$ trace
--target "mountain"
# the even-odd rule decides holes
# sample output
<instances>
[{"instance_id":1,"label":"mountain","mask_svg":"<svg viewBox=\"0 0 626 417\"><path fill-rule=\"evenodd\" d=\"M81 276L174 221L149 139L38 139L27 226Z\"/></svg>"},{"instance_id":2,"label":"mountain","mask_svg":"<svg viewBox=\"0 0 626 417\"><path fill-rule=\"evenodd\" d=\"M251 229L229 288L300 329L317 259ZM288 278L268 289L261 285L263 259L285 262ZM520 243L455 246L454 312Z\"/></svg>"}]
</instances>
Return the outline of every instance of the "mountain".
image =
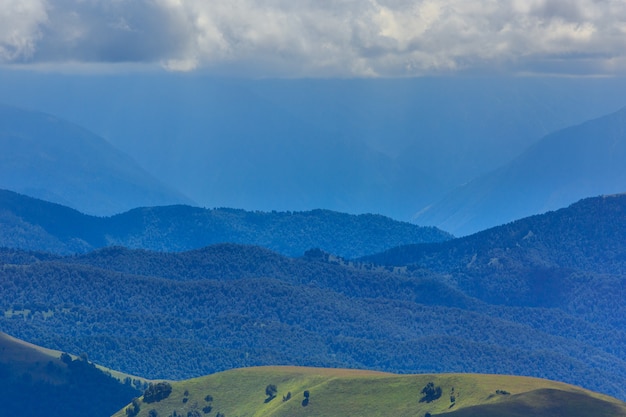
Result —
<instances>
[{"instance_id":1,"label":"mountain","mask_svg":"<svg viewBox=\"0 0 626 417\"><path fill-rule=\"evenodd\" d=\"M626 399L626 352L623 319L625 314L618 276L585 274L592 281L583 294L580 286L562 293L572 295L573 305L506 304L478 298L454 283L464 277L457 273L440 274L423 269L387 267L349 262L315 249L300 258L288 258L260 247L222 244L188 252L162 253L108 247L85 255L64 257L6 249L0 252L0 283L3 293L0 305L0 328L26 340L65 351L87 352L90 358L109 367L156 379L187 378L234 368L263 365L292 365L361 368L403 373L472 372L532 375L571 383ZM499 281L483 280L485 290L499 285Z\"/></svg>"},{"instance_id":2,"label":"mountain","mask_svg":"<svg viewBox=\"0 0 626 417\"><path fill-rule=\"evenodd\" d=\"M626 158L626 107L615 113L549 134L511 162L492 172L476 179L450 193L447 197L423 210L414 217L414 222L425 225L434 225L457 235L465 235L524 217L563 207L585 197L623 192L626 188L626 166L623 162Z\"/></svg>"},{"instance_id":3,"label":"mountain","mask_svg":"<svg viewBox=\"0 0 626 417\"><path fill-rule=\"evenodd\" d=\"M233 209L206 209L180 205L174 206L138 208L112 217L101 218L86 215L69 208L0 189L0 246L53 252L62 254L81 253L98 248L115 245L133 248L166 251L181 251L194 249L217 243L226 242L259 245L292 256L300 256L309 249L316 248L344 257L351 258L375 253L401 244L431 242L450 239L451 235L431 227L421 227L405 222L400 222L378 215L352 215L324 210L316 210L305 212L251 212Z\"/></svg>"},{"instance_id":4,"label":"mountain","mask_svg":"<svg viewBox=\"0 0 626 417\"><path fill-rule=\"evenodd\" d=\"M215 78L199 74L90 74L89 78L60 74L39 75L0 69L0 96L4 102L55 114L100 134L160 179L206 207L235 207L250 210L305 211L319 207L349 213L377 213L408 221L417 210L437 200L451 190L510 161L542 137L554 131L606 114L625 104L618 92L626 90L626 79L618 77L605 78L505 77L426 77L383 79L269 79L251 80Z\"/></svg>"},{"instance_id":5,"label":"mountain","mask_svg":"<svg viewBox=\"0 0 626 417\"><path fill-rule=\"evenodd\" d=\"M63 204L94 215L110 215L139 206L190 203L188 199L156 180L128 156L119 151L102 138L83 128L48 114L0 105L0 187Z\"/></svg>"},{"instance_id":6,"label":"mountain","mask_svg":"<svg viewBox=\"0 0 626 417\"><path fill-rule=\"evenodd\" d=\"M0 402L4 415L18 415L60 417L82 416L86 415L107 417L139 394L146 384L144 380L117 373L114 378L109 371L98 368L83 356L79 358L30 344L0 332L0 381L2 385L0 392Z\"/></svg>"},{"instance_id":7,"label":"mountain","mask_svg":"<svg viewBox=\"0 0 626 417\"><path fill-rule=\"evenodd\" d=\"M184 416L198 417L203 415L234 416L248 415L281 417L316 416L336 417L387 416L407 417L412 416L483 416L516 417L528 416L543 417L563 416L574 417L582 416L626 417L626 404L618 400L573 386L541 379L496 375L464 374L400 375L342 369L283 367L262 367L233 370L190 380L151 386L143 396L116 413L113 417Z\"/></svg>"},{"instance_id":8,"label":"mountain","mask_svg":"<svg viewBox=\"0 0 626 417\"><path fill-rule=\"evenodd\" d=\"M467 294L492 303L557 307L573 312L583 304L592 303L604 306L598 311L605 311L603 320L609 320L621 326L626 324L621 317L612 315L622 309L619 298L626 281L626 247L623 238L626 234L626 193L585 199L563 209L523 219L468 236L439 244L413 245L402 246L362 259L377 264L429 269L444 274L454 274L454 286ZM597 288L615 285L615 291L596 292Z\"/></svg>"}]
</instances>

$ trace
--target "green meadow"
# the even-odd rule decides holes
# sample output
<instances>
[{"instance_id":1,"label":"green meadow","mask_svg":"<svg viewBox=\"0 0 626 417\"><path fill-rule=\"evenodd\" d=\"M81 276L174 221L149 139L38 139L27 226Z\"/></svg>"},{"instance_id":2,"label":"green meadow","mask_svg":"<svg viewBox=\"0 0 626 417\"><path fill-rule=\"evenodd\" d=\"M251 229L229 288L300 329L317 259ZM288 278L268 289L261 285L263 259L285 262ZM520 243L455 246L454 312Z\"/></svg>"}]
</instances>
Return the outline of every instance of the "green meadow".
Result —
<instances>
[{"instance_id":1,"label":"green meadow","mask_svg":"<svg viewBox=\"0 0 626 417\"><path fill-rule=\"evenodd\" d=\"M281 417L308 416L343 417L356 416L381 417L385 416L408 417L446 414L465 417L484 416L516 417L525 415L540 416L626 416L626 404L615 399L570 385L536 378L496 375L462 374L404 375L341 369L287 367L258 367L237 369L188 380L170 383L171 391L163 400L147 402L145 398L136 400L135 404L119 411L113 417L175 417L179 416L192 417L210 416L231 417Z\"/></svg>"}]
</instances>

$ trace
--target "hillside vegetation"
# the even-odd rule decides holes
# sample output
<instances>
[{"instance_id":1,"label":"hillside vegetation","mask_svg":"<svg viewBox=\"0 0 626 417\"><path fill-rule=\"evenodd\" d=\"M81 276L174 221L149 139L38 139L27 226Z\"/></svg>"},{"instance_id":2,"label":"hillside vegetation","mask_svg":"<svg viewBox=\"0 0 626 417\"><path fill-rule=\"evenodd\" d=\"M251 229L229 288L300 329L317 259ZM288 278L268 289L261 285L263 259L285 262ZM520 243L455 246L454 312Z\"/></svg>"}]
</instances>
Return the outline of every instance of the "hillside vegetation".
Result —
<instances>
[{"instance_id":1,"label":"hillside vegetation","mask_svg":"<svg viewBox=\"0 0 626 417\"><path fill-rule=\"evenodd\" d=\"M107 417L117 409L139 394L148 381L100 368L88 361L85 355L79 358L56 351L39 347L0 333L0 402L3 415L14 415L60 417L86 416Z\"/></svg>"},{"instance_id":2,"label":"hillside vegetation","mask_svg":"<svg viewBox=\"0 0 626 417\"><path fill-rule=\"evenodd\" d=\"M116 413L113 417L194 416L231 416L284 417L317 416L334 417L391 416L404 417L448 415L452 417L461 416L486 416L513 417L523 416L546 417L560 416L577 417L589 416L616 417L626 416L626 404L609 397L564 384L541 379L495 375L460 374L400 375L339 369L280 367L263 367L233 370L195 379L171 383L171 392L164 398L157 401L147 395Z\"/></svg>"},{"instance_id":3,"label":"hillside vegetation","mask_svg":"<svg viewBox=\"0 0 626 417\"><path fill-rule=\"evenodd\" d=\"M310 250L300 258L290 258L254 245L221 244L187 252L165 253L114 247L81 255L63 256L7 249L0 251L0 329L28 341L68 352L85 352L98 363L153 379L182 379L235 368L264 365L292 365L358 368L404 373L468 372L527 375L563 381L626 399L626 314L623 264L626 197L614 196L586 200L569 208L516 222L467 238L436 244L405 247L396 253L408 256L405 262L386 262L378 257L361 262L348 261L320 250Z\"/></svg>"},{"instance_id":4,"label":"hillside vegetation","mask_svg":"<svg viewBox=\"0 0 626 417\"><path fill-rule=\"evenodd\" d=\"M402 244L436 242L450 239L452 236L436 228L425 228L373 214L352 215L324 210L315 210L304 212L254 212L232 209L206 209L187 206L176 206L139 208L111 217L102 218L85 215L67 207L35 199L6 190L0 190L0 246L19 249L45 251L62 254L83 253L99 248L118 245L130 248L163 251L182 251L196 249L213 244L228 242L262 246L289 256L300 256L309 249L316 248L347 258L352 258L376 253Z\"/></svg>"}]
</instances>

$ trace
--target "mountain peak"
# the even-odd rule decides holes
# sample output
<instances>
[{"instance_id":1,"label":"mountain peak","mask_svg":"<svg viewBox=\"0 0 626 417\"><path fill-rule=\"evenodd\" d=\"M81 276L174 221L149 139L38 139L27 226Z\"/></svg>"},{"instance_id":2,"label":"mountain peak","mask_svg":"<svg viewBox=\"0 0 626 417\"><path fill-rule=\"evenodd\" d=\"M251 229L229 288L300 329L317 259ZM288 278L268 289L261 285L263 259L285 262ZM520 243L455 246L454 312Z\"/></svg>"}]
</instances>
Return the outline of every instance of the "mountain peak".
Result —
<instances>
[{"instance_id":1,"label":"mountain peak","mask_svg":"<svg viewBox=\"0 0 626 417\"><path fill-rule=\"evenodd\" d=\"M79 126L49 114L0 105L0 187L69 206L92 215L110 215L142 205L159 205L191 202L186 198L161 183L137 164L132 158L118 150L103 138Z\"/></svg>"}]
</instances>

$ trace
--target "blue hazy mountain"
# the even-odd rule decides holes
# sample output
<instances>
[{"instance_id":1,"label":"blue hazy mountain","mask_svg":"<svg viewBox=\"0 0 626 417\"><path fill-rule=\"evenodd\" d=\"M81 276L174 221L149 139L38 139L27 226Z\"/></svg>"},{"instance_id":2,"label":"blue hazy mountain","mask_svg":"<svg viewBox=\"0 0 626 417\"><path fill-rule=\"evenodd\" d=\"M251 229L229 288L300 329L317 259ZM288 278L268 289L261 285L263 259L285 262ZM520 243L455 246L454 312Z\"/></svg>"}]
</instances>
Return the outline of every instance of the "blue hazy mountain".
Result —
<instances>
[{"instance_id":1,"label":"blue hazy mountain","mask_svg":"<svg viewBox=\"0 0 626 417\"><path fill-rule=\"evenodd\" d=\"M100 134L129 155L160 180L171 185L205 207L235 207L250 210L306 210L322 208L351 213L377 213L406 220L422 208L443 197L450 190L509 161L546 134L610 112L625 103L614 91L624 91L626 81L617 79L464 78L440 78L356 80L258 80L216 79L197 74L89 75L51 75L44 77L7 71L0 83L0 95L3 101L51 112Z\"/></svg>"},{"instance_id":2,"label":"blue hazy mountain","mask_svg":"<svg viewBox=\"0 0 626 417\"><path fill-rule=\"evenodd\" d=\"M436 228L416 226L407 222L401 222L379 215L352 215L320 209L306 212L253 212L236 209L207 209L181 205L137 208L114 216L103 218L86 215L67 207L0 189L0 247L16 248L66 254L71 253L81 253L98 248L115 245L133 248L166 251L190 250L213 244L224 242L259 245L290 256L300 256L309 249L316 248L344 257L351 258L376 253L401 244L437 242L451 239L450 235Z\"/></svg>"},{"instance_id":3,"label":"blue hazy mountain","mask_svg":"<svg viewBox=\"0 0 626 417\"><path fill-rule=\"evenodd\" d=\"M98 215L110 215L139 206L184 203L191 202L179 193L167 187L144 170L130 157L118 150L104 139L83 128L48 114L0 105L0 187L70 206L86 213Z\"/></svg>"},{"instance_id":4,"label":"blue hazy mountain","mask_svg":"<svg viewBox=\"0 0 626 417\"><path fill-rule=\"evenodd\" d=\"M555 212L534 216L467 237L439 243L403 246L369 258L368 263L348 262L318 250L308 251L303 257L291 258L254 245L220 244L192 251L167 253L107 247L84 255L59 256L16 250L0 249L0 273L3 295L0 299L0 327L6 332L31 342L68 352L87 352L90 358L109 367L152 378L186 378L237 367L280 364L373 369L406 373L456 372L516 374L554 378L626 399L626 328L625 281L626 194L588 199Z\"/></svg>"},{"instance_id":5,"label":"blue hazy mountain","mask_svg":"<svg viewBox=\"0 0 626 417\"><path fill-rule=\"evenodd\" d=\"M414 219L420 224L436 225L457 235L464 235L531 215L563 207L587 196L618 193L626 191L626 107L616 112L575 126L560 130L546 136L513 161L490 173L480 177L453 191L443 199L417 215Z\"/></svg>"}]
</instances>

